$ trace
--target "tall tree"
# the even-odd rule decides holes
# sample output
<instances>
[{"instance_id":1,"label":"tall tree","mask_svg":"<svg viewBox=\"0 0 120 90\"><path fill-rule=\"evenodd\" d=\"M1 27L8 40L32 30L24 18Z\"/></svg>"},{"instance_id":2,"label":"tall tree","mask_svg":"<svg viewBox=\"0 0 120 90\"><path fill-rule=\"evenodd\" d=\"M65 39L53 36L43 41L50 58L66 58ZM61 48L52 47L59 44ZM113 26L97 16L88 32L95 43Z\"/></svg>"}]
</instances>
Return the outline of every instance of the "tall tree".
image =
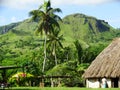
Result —
<instances>
[{"instance_id":1,"label":"tall tree","mask_svg":"<svg viewBox=\"0 0 120 90\"><path fill-rule=\"evenodd\" d=\"M58 35L60 34L60 30L56 29L55 28L54 32L49 35L48 36L49 40L47 41L48 45L48 48L49 46L52 53L52 56L53 54L55 61L56 66L57 64L57 58L56 51L57 47L59 47L63 48L61 41L63 41L63 35Z\"/></svg>"},{"instance_id":2,"label":"tall tree","mask_svg":"<svg viewBox=\"0 0 120 90\"><path fill-rule=\"evenodd\" d=\"M82 60L83 51L82 47L78 40L77 39L74 43L74 44L76 48L77 52L78 56L77 54L78 58L79 64L83 63L82 62L81 58Z\"/></svg>"},{"instance_id":3,"label":"tall tree","mask_svg":"<svg viewBox=\"0 0 120 90\"><path fill-rule=\"evenodd\" d=\"M38 26L36 31L37 33L41 33L42 35L43 31L45 33L44 37L45 35L44 48L44 56L43 67L42 71L44 72L46 59L47 59L46 51L46 47L47 35L54 31L54 27L57 27L59 30L60 28L58 21L58 20L62 20L61 19L58 15L54 14L57 12L62 12L61 9L57 8L53 8L52 9L50 0L46 1L44 0L44 4L40 6L40 8L36 10L34 10L29 13L30 15L31 17L32 15L32 20L37 20L38 22Z\"/></svg>"}]
</instances>

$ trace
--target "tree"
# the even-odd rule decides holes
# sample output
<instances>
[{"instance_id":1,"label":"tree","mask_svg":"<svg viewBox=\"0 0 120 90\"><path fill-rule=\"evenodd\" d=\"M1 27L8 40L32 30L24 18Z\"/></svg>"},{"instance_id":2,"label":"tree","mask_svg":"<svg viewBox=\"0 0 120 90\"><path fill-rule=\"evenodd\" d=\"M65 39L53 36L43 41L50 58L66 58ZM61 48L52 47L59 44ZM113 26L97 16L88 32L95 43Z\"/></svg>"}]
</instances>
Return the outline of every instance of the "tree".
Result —
<instances>
[{"instance_id":1,"label":"tree","mask_svg":"<svg viewBox=\"0 0 120 90\"><path fill-rule=\"evenodd\" d=\"M61 19L58 15L54 14L57 12L62 12L61 9L57 8L53 8L52 9L50 0L46 1L44 1L44 4L40 6L41 7L37 10L34 10L29 13L30 15L31 17L32 15L32 20L37 20L38 22L38 26L36 32L37 33L41 33L41 35L44 31L45 35L44 48L44 57L43 66L43 70L42 71L44 72L45 63L47 58L46 51L46 47L47 35L54 31L54 27L57 27L59 30L60 28L58 21L58 20L62 20Z\"/></svg>"},{"instance_id":2,"label":"tree","mask_svg":"<svg viewBox=\"0 0 120 90\"><path fill-rule=\"evenodd\" d=\"M48 48L49 46L52 52L52 56L53 54L55 61L56 66L57 64L57 58L56 51L57 47L61 46L59 47L63 48L61 41L63 40L63 35L59 35L60 31L61 30L55 29L54 32L49 35L48 36L49 40L48 41Z\"/></svg>"},{"instance_id":3,"label":"tree","mask_svg":"<svg viewBox=\"0 0 120 90\"><path fill-rule=\"evenodd\" d=\"M82 61L81 58L82 60L83 51L82 47L77 39L74 43L75 46L77 51L79 64L83 63L82 62Z\"/></svg>"},{"instance_id":4,"label":"tree","mask_svg":"<svg viewBox=\"0 0 120 90\"><path fill-rule=\"evenodd\" d=\"M5 50L4 52L3 48L0 47L0 67L4 58Z\"/></svg>"}]
</instances>

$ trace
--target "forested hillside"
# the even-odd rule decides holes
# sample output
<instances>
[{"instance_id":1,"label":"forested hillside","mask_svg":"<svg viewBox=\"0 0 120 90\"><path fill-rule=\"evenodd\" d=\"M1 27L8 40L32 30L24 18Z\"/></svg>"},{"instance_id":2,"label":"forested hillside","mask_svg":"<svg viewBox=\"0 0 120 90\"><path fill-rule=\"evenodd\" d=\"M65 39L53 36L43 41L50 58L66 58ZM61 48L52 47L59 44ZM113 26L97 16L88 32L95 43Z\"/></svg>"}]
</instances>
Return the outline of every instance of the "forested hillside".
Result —
<instances>
[{"instance_id":1,"label":"forested hillside","mask_svg":"<svg viewBox=\"0 0 120 90\"><path fill-rule=\"evenodd\" d=\"M48 75L74 75L78 78L77 76L81 76L81 70L85 71L84 70L91 62L113 39L120 36L120 31L116 30L105 21L104 20L100 20L94 17L82 14L76 13L78 14L67 15L69 16L64 17L62 22L59 22L61 27L61 31L57 34L59 38L58 38L60 42L63 47L57 46L56 54L57 56L58 64L56 67L54 59L54 54L50 52L51 48L51 43L47 43L48 47L47 52L47 59L45 67L45 74ZM19 66L28 66L26 70L28 72L35 75L41 75L42 73L42 67L44 55L43 51L43 46L44 36L38 35L38 37L35 33L35 32L37 25L37 21L34 21L34 22L29 19L27 19L22 22L14 23L0 27L0 66L18 65ZM16 71L12 70L7 73L11 73L11 74L15 72ZM78 80L73 80L76 82ZM81 81L81 78L77 79L79 80L80 79ZM20 71L21 69L17 70Z\"/></svg>"},{"instance_id":2,"label":"forested hillside","mask_svg":"<svg viewBox=\"0 0 120 90\"><path fill-rule=\"evenodd\" d=\"M119 31L117 31L111 26L106 21L97 19L95 17L87 16L83 14L72 14L74 15L69 15L64 18L63 19L63 25L62 29L64 34L66 33L68 35L65 35L65 37L69 37L70 38L71 36L71 40L79 39L84 41L85 42L89 42L87 43L93 42L91 43L96 42L102 41L105 42L103 41L113 40L111 39L117 36Z\"/></svg>"}]
</instances>

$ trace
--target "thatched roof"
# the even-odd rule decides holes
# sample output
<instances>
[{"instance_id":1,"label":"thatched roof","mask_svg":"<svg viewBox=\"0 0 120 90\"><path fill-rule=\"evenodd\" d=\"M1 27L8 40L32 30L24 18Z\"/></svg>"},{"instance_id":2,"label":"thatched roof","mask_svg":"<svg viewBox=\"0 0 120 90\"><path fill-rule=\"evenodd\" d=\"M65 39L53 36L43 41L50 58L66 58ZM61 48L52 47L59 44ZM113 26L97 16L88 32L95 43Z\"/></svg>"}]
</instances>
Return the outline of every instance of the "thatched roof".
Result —
<instances>
[{"instance_id":1,"label":"thatched roof","mask_svg":"<svg viewBox=\"0 0 120 90\"><path fill-rule=\"evenodd\" d=\"M114 39L110 45L101 52L91 64L88 68L83 75L84 78L95 78L106 77L111 78L120 77L120 38L116 38L118 39Z\"/></svg>"}]
</instances>

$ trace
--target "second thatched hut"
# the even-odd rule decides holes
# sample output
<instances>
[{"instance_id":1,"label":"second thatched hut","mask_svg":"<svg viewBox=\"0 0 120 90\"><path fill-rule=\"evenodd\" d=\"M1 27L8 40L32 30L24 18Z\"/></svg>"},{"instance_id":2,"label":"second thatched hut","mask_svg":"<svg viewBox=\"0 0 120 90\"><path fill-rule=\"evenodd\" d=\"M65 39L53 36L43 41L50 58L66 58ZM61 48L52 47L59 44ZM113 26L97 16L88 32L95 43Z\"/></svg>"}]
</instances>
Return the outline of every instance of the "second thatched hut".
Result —
<instances>
[{"instance_id":1,"label":"second thatched hut","mask_svg":"<svg viewBox=\"0 0 120 90\"><path fill-rule=\"evenodd\" d=\"M118 39L114 39L110 45L101 52L91 64L88 68L83 75L83 76L86 80L86 86L89 88L100 88L101 86L102 78L106 78L107 83L109 88L112 87L120 87L120 38L116 38Z\"/></svg>"}]
</instances>

